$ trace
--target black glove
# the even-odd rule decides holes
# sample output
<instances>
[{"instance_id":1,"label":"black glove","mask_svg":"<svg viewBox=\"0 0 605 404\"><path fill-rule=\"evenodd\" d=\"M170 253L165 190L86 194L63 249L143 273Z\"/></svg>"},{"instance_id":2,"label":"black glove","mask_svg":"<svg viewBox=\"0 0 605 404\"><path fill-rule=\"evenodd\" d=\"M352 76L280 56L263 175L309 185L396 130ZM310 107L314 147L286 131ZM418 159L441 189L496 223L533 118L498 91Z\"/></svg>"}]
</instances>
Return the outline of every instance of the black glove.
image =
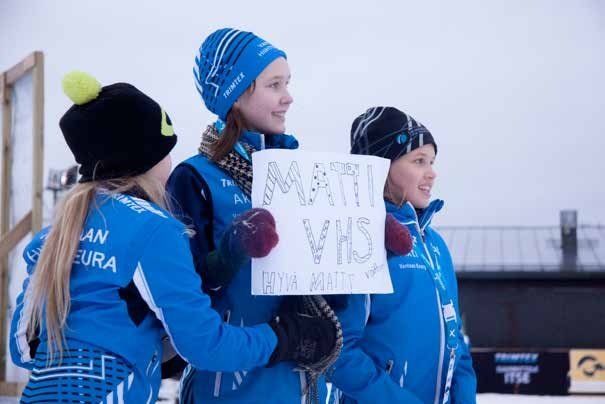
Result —
<instances>
[{"instance_id":1,"label":"black glove","mask_svg":"<svg viewBox=\"0 0 605 404\"><path fill-rule=\"evenodd\" d=\"M177 355L161 363L161 378L163 379L170 378L174 378L180 375L182 371L186 368L187 362L178 355Z\"/></svg>"},{"instance_id":2,"label":"black glove","mask_svg":"<svg viewBox=\"0 0 605 404\"><path fill-rule=\"evenodd\" d=\"M308 365L316 363L331 353L336 343L336 329L334 325L330 320L314 317L296 312L285 312L280 314L273 320L269 324L277 336L278 342L267 366L271 367L282 361L293 361L299 364Z\"/></svg>"}]
</instances>

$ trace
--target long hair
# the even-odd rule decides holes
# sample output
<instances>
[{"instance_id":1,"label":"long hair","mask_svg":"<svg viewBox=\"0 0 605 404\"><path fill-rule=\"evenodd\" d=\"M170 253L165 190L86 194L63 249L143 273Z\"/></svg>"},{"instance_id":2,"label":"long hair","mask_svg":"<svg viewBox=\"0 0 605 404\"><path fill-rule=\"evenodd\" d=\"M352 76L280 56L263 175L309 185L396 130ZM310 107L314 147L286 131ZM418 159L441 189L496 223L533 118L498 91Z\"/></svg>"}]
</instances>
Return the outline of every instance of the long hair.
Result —
<instances>
[{"instance_id":1,"label":"long hair","mask_svg":"<svg viewBox=\"0 0 605 404\"><path fill-rule=\"evenodd\" d=\"M92 208L99 208L96 204L96 194L100 190L109 196L134 190L138 193L143 193L154 203L166 209L167 203L163 185L145 173L138 176L102 181L96 181L79 184L69 191L59 204L52 227L46 238L25 296L24 317L29 319L27 334L30 339L40 333L44 324L47 335L47 362L51 363L58 350L60 361L62 360L65 341L65 330L70 309L70 276L75 256L79 247L81 234L88 215Z\"/></svg>"},{"instance_id":2,"label":"long hair","mask_svg":"<svg viewBox=\"0 0 605 404\"><path fill-rule=\"evenodd\" d=\"M240 111L236 102L232 107L227 116L226 124L217 142L212 145L210 160L216 162L220 160L229 154L239 139L244 130L249 129L244 116L241 111ZM251 85L246 89L243 95L249 96L255 91L256 81L253 81Z\"/></svg>"},{"instance_id":3,"label":"long hair","mask_svg":"<svg viewBox=\"0 0 605 404\"><path fill-rule=\"evenodd\" d=\"M407 190L403 189L401 198L398 201L393 194L391 187L391 170L390 167L385 184L383 194L384 199L391 202L399 208L407 201Z\"/></svg>"}]
</instances>

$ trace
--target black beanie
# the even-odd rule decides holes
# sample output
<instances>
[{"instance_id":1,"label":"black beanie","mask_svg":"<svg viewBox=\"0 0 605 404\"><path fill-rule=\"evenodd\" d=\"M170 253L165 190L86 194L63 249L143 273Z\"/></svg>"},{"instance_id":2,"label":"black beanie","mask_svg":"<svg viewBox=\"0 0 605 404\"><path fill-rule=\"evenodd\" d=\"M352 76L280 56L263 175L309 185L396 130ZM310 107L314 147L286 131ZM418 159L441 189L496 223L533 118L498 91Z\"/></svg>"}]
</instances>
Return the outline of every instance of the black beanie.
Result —
<instances>
[{"instance_id":1,"label":"black beanie","mask_svg":"<svg viewBox=\"0 0 605 404\"><path fill-rule=\"evenodd\" d=\"M177 140L170 119L166 113L156 102L133 86L126 83L117 83L103 87L89 74L73 71L64 77L63 84L64 91L75 103L62 117L59 124L67 143L80 167L81 182L112 179L142 174L150 169L170 153Z\"/></svg>"},{"instance_id":2,"label":"black beanie","mask_svg":"<svg viewBox=\"0 0 605 404\"><path fill-rule=\"evenodd\" d=\"M394 161L413 150L428 144L432 144L437 154L437 146L429 130L410 116L393 107L372 107L354 120L351 130L351 154L371 155L385 158Z\"/></svg>"}]
</instances>

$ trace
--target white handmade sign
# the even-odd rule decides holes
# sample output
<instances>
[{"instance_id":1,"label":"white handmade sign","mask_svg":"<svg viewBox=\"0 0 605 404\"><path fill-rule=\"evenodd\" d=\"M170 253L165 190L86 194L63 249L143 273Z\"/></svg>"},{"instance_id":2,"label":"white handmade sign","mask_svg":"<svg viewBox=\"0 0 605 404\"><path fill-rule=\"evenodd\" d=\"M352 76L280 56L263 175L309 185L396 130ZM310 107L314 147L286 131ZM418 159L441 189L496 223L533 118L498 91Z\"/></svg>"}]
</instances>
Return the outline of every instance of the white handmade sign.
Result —
<instances>
[{"instance_id":1,"label":"white handmade sign","mask_svg":"<svg viewBox=\"0 0 605 404\"><path fill-rule=\"evenodd\" d=\"M252 260L252 295L291 295L369 293L393 293L384 245L385 209L383 198L383 189L389 166L388 160L375 157L333 153L306 152L289 150L264 150L253 154L253 168L252 205L270 210L275 219L280 241L267 257Z\"/></svg>"}]
</instances>

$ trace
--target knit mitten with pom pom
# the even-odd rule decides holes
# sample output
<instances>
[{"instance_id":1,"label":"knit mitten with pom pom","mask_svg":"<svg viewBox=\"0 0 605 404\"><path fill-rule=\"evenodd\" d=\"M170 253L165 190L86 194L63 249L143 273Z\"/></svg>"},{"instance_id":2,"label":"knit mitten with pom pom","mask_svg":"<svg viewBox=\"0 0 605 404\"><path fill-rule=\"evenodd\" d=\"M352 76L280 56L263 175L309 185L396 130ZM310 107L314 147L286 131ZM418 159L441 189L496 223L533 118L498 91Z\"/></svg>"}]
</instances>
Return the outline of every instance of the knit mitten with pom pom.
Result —
<instances>
[{"instance_id":1,"label":"knit mitten with pom pom","mask_svg":"<svg viewBox=\"0 0 605 404\"><path fill-rule=\"evenodd\" d=\"M210 252L207 256L207 262L208 270L215 282L221 285L227 284L250 258L259 258L267 256L276 245L279 239L275 226L275 221L272 215L267 209L253 208L239 215L226 229L216 250Z\"/></svg>"},{"instance_id":2,"label":"knit mitten with pom pom","mask_svg":"<svg viewBox=\"0 0 605 404\"><path fill-rule=\"evenodd\" d=\"M413 242L409 231L407 227L398 222L396 218L391 214L387 214L385 224L385 246L392 254L400 256L402 255L406 255L413 249Z\"/></svg>"}]
</instances>

